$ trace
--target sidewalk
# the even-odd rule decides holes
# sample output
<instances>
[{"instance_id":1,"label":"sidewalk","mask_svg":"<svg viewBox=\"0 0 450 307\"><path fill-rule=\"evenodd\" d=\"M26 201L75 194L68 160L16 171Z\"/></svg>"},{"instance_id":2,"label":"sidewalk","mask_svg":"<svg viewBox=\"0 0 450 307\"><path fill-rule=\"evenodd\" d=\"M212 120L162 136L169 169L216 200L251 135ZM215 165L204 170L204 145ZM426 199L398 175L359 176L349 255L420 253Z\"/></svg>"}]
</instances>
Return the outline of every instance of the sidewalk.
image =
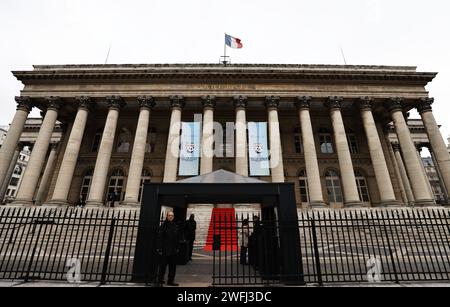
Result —
<instances>
[{"instance_id":1,"label":"sidewalk","mask_svg":"<svg viewBox=\"0 0 450 307\"><path fill-rule=\"evenodd\" d=\"M118 283L102 285L95 283L84 282L80 283L54 282L50 282L40 281L27 283L19 281L0 281L0 288L45 288L49 287L54 288L87 288L100 287L104 288L119 287L146 287L142 284L124 283ZM343 288L347 287L364 288L376 287L377 288L385 287L404 288L420 287L424 288L435 287L441 287L450 288L450 283L401 283L403 284L387 283L372 284L364 283L355 283L353 284L328 284L323 287L325 288L336 287ZM202 288L211 287L211 284L207 283L180 283L180 288ZM301 288L317 288L318 285L309 284L311 285L304 286ZM253 287L256 288L262 288L267 289L267 287ZM170 289L174 287L166 287ZM279 288L280 286L275 287Z\"/></svg>"}]
</instances>

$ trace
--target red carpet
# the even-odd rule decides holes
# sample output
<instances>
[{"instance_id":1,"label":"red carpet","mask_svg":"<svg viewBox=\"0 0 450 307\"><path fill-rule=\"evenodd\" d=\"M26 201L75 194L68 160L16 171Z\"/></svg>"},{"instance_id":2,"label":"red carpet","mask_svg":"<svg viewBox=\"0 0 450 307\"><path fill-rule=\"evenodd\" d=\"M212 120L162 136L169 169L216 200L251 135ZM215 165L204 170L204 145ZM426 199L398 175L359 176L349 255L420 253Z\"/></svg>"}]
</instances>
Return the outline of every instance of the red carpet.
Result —
<instances>
[{"instance_id":1,"label":"red carpet","mask_svg":"<svg viewBox=\"0 0 450 307\"><path fill-rule=\"evenodd\" d=\"M214 235L220 235L220 239L221 243L220 250L223 251L238 251L238 241L235 210L234 208L214 208L212 212L211 222L210 223L206 245L204 249L206 251L213 251L213 241Z\"/></svg>"}]
</instances>

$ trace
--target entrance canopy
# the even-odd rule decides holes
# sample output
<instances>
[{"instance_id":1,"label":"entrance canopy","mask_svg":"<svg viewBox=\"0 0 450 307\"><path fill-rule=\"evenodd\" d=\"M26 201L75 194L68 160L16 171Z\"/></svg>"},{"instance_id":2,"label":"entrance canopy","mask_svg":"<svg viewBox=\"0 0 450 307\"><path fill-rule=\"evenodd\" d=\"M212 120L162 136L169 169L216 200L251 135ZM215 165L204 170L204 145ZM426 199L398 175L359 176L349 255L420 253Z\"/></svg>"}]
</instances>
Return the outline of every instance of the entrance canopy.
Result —
<instances>
[{"instance_id":1,"label":"entrance canopy","mask_svg":"<svg viewBox=\"0 0 450 307\"><path fill-rule=\"evenodd\" d=\"M257 183L266 184L267 182L239 175L228 171L223 170L219 170L214 172L200 176L187 179L176 182L179 183Z\"/></svg>"},{"instance_id":2,"label":"entrance canopy","mask_svg":"<svg viewBox=\"0 0 450 307\"><path fill-rule=\"evenodd\" d=\"M190 204L219 204L228 203L232 204L241 203L260 203L262 207L274 207L279 201L281 186L291 187L292 184L278 183L268 183L264 181L243 176L223 170L220 170L215 172L200 176L179 181L175 183L155 184L150 183L145 186L148 191L157 186L158 202L160 206L164 206L178 208L184 208Z\"/></svg>"}]
</instances>

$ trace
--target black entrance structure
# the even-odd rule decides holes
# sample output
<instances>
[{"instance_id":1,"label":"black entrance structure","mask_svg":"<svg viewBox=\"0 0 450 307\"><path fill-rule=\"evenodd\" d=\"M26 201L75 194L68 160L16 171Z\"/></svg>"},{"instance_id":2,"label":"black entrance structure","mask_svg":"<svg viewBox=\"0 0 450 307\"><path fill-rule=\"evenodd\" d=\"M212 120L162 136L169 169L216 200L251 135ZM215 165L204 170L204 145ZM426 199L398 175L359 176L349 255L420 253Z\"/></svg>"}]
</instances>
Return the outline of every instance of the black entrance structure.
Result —
<instances>
[{"instance_id":1,"label":"black entrance structure","mask_svg":"<svg viewBox=\"0 0 450 307\"><path fill-rule=\"evenodd\" d=\"M262 221L277 222L279 252L277 258L280 263L280 282L287 284L304 284L297 210L295 196L295 188L294 183L268 183L221 170L210 174L173 183L147 183L144 188L133 270L133 282L149 283L153 282L157 268L156 242L162 206L174 208L175 214L180 220L186 217L187 206L191 204L219 204L228 203L232 204L253 203L261 203Z\"/></svg>"}]
</instances>

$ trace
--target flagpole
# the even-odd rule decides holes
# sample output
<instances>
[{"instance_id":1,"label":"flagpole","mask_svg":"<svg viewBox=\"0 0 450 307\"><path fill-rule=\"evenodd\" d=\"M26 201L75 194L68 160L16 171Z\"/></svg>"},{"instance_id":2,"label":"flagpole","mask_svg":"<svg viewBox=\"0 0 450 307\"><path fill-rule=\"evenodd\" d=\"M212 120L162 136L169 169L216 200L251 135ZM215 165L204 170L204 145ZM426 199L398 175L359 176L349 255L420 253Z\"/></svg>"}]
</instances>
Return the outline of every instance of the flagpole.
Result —
<instances>
[{"instance_id":1,"label":"flagpole","mask_svg":"<svg viewBox=\"0 0 450 307\"><path fill-rule=\"evenodd\" d=\"M226 45L227 47L226 42L226 34L225 32L225 36L224 39L225 37L224 46L224 59L223 64L225 65L227 64L226 51Z\"/></svg>"}]
</instances>

